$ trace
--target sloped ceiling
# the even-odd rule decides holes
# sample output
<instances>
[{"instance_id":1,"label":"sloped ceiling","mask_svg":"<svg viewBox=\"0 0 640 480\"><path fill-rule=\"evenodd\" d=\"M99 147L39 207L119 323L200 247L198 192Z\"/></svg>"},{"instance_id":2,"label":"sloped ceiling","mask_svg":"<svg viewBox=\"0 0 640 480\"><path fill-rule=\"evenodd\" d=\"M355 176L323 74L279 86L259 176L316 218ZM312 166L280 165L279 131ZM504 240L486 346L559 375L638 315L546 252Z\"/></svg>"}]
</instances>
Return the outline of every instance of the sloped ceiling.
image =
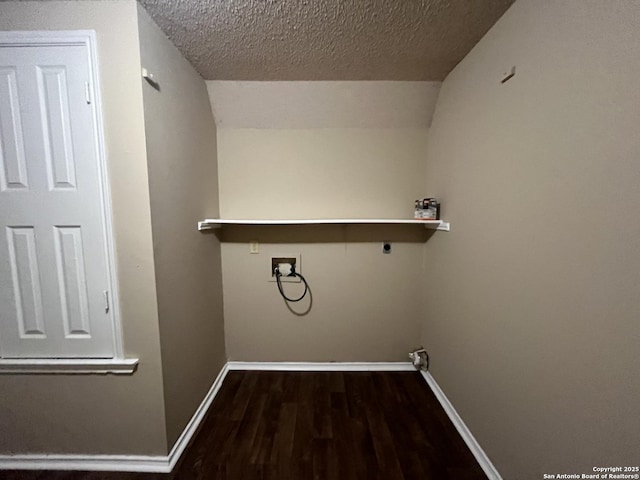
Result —
<instances>
[{"instance_id":1,"label":"sloped ceiling","mask_svg":"<svg viewBox=\"0 0 640 480\"><path fill-rule=\"evenodd\" d=\"M139 0L167 35L206 80L390 80L433 81L442 80L468 52L515 0L188 0Z\"/></svg>"}]
</instances>

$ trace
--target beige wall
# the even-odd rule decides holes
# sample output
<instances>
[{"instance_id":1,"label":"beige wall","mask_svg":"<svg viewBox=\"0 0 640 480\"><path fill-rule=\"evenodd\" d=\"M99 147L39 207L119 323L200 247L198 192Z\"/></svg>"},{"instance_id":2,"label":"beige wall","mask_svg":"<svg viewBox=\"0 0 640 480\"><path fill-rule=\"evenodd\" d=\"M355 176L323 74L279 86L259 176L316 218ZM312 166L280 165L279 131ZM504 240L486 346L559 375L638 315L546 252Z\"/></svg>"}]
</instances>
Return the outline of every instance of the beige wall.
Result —
<instances>
[{"instance_id":1,"label":"beige wall","mask_svg":"<svg viewBox=\"0 0 640 480\"><path fill-rule=\"evenodd\" d=\"M432 373L505 479L540 479L544 473L592 473L592 467L636 465L638 460L640 339L640 224L637 217L640 204L640 97L637 84L640 77L640 3L633 1L519 0L444 81L430 132L426 183L429 192L443 198L443 214L452 224L451 234L434 236L426 246L424 343L431 353ZM516 77L501 85L501 74L516 64Z\"/></svg>"},{"instance_id":2,"label":"beige wall","mask_svg":"<svg viewBox=\"0 0 640 480\"><path fill-rule=\"evenodd\" d=\"M219 128L292 129L345 128L387 128L402 129L429 128L441 82L409 81L210 81L206 82L216 123Z\"/></svg>"},{"instance_id":3,"label":"beige wall","mask_svg":"<svg viewBox=\"0 0 640 480\"><path fill-rule=\"evenodd\" d=\"M198 221L218 214L216 143L215 126L204 81L159 29L143 9L139 6L139 22L142 65L154 75L160 86L159 91L145 83L143 89L154 248L159 315L168 444L174 443L203 399L225 362L220 243L216 236L200 233L196 227Z\"/></svg>"},{"instance_id":4,"label":"beige wall","mask_svg":"<svg viewBox=\"0 0 640 480\"><path fill-rule=\"evenodd\" d=\"M348 218L353 217L376 218L411 218L413 214L413 201L423 195L423 181L427 128L401 129L329 128L307 129L223 129L218 132L220 207L222 218Z\"/></svg>"},{"instance_id":5,"label":"beige wall","mask_svg":"<svg viewBox=\"0 0 640 480\"><path fill-rule=\"evenodd\" d=\"M0 2L0 30L38 30L95 29L97 34L105 133L112 198L121 313L126 355L140 357L139 370L131 376L0 375L0 453L40 453L165 454L167 450L154 273L144 132L136 4L132 1L84 2Z\"/></svg>"},{"instance_id":6,"label":"beige wall","mask_svg":"<svg viewBox=\"0 0 640 480\"><path fill-rule=\"evenodd\" d=\"M420 307L420 263L427 230L419 227L335 227L304 227L224 228L222 249L225 323L227 352L231 360L276 361L402 361L418 339ZM256 218L371 217L411 218L414 201L421 194L427 129L329 129L285 130L219 129L218 134L221 213L223 217ZM302 254L302 271L312 287L313 305L307 316L298 316L287 308L274 283L269 282L270 256ZM394 241L392 255L381 254L382 240ZM259 254L249 254L248 243L258 239L261 248ZM291 307L299 313L306 311L308 304L307 299ZM298 290L299 285L287 285L291 296Z\"/></svg>"}]
</instances>

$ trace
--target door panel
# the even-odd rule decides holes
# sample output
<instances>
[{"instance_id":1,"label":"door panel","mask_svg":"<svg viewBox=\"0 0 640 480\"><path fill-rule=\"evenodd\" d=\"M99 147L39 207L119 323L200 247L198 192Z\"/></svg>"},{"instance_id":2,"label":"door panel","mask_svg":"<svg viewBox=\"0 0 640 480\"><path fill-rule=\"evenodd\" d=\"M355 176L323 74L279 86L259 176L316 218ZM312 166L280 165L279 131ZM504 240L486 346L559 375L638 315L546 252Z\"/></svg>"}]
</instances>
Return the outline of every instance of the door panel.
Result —
<instances>
[{"instance_id":1,"label":"door panel","mask_svg":"<svg viewBox=\"0 0 640 480\"><path fill-rule=\"evenodd\" d=\"M18 96L17 91L16 68L0 67L0 192L9 189L28 189L27 171Z\"/></svg>"},{"instance_id":2,"label":"door panel","mask_svg":"<svg viewBox=\"0 0 640 480\"><path fill-rule=\"evenodd\" d=\"M15 293L15 302L17 327L20 338L46 338L44 327L44 316L41 291L39 267L37 257L34 231L33 227L7 227L8 255L11 268L12 286Z\"/></svg>"},{"instance_id":3,"label":"door panel","mask_svg":"<svg viewBox=\"0 0 640 480\"><path fill-rule=\"evenodd\" d=\"M113 317L105 302L105 292L109 292L109 279L105 225L93 106L87 97L87 86L91 84L89 59L87 45L55 46L0 47L0 229L4 231L0 239L0 356L8 358L77 357L109 358L114 356Z\"/></svg>"},{"instance_id":4,"label":"door panel","mask_svg":"<svg viewBox=\"0 0 640 480\"><path fill-rule=\"evenodd\" d=\"M83 336L90 335L88 303L87 279L85 272L85 265L83 253L82 232L80 225L72 227L55 227L55 237L58 285L60 290L62 316L66 338L79 335Z\"/></svg>"},{"instance_id":5,"label":"door panel","mask_svg":"<svg viewBox=\"0 0 640 480\"><path fill-rule=\"evenodd\" d=\"M68 87L66 79L66 68L62 66L37 66L36 70L38 83L38 95L40 102L40 109L43 138L49 190L75 188L75 169L69 118L70 118L68 95Z\"/></svg>"}]
</instances>

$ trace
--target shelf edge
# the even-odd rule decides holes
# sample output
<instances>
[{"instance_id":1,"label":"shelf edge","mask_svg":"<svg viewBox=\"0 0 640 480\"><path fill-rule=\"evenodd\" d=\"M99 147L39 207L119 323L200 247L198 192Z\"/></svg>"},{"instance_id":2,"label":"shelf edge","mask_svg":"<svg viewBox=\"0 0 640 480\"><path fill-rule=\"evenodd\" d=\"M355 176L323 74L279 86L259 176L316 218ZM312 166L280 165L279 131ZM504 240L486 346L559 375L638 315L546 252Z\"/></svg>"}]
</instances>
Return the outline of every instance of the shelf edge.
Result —
<instances>
[{"instance_id":1,"label":"shelf edge","mask_svg":"<svg viewBox=\"0 0 640 480\"><path fill-rule=\"evenodd\" d=\"M213 229L219 229L226 225L243 225L266 226L317 225L360 225L364 224L375 225L422 225L426 228L444 231L450 231L450 223L439 220L395 219L275 219L267 220L245 219L207 219L198 222L198 230L201 231Z\"/></svg>"}]
</instances>

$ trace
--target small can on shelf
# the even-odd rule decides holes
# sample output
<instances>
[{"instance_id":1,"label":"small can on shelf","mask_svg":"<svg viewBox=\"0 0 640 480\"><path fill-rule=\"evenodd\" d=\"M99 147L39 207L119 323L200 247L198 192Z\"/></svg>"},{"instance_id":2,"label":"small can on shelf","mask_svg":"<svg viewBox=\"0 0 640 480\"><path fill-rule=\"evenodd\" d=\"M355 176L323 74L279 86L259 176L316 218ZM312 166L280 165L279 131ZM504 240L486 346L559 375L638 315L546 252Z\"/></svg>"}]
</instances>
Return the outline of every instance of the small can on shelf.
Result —
<instances>
[{"instance_id":1,"label":"small can on shelf","mask_svg":"<svg viewBox=\"0 0 640 480\"><path fill-rule=\"evenodd\" d=\"M415 219L430 220L440 220L440 204L436 198L429 197L414 201L415 205L414 216Z\"/></svg>"}]
</instances>

